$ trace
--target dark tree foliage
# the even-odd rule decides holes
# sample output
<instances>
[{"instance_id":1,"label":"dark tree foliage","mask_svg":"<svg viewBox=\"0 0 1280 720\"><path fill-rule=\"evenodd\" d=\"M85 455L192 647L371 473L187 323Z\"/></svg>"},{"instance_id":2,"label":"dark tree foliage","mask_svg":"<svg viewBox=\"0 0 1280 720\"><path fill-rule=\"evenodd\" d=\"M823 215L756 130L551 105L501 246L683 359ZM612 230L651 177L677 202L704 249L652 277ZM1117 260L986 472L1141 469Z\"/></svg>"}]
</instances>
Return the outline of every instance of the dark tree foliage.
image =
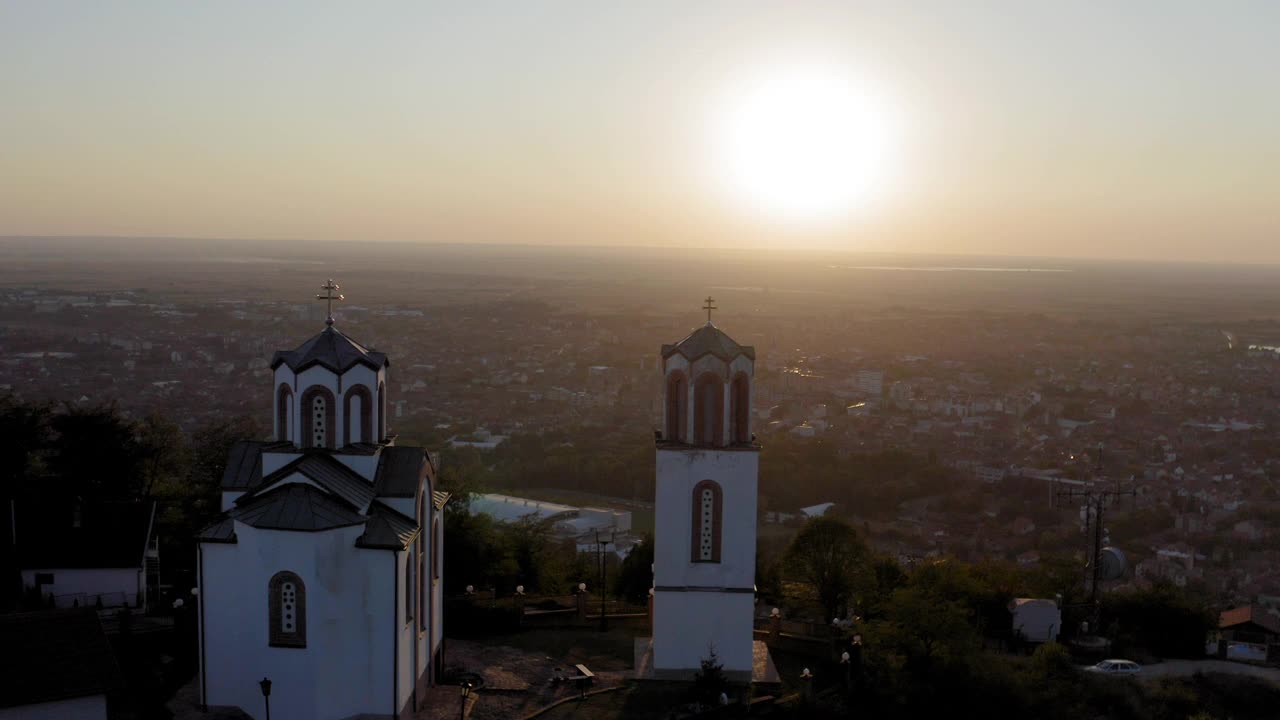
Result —
<instances>
[{"instance_id":1,"label":"dark tree foliage","mask_svg":"<svg viewBox=\"0 0 1280 720\"><path fill-rule=\"evenodd\" d=\"M708 706L718 706L720 695L725 692L728 687L728 680L723 670L723 665L720 661L713 647L708 647L708 656L700 660L700 668L695 674L693 689L694 696L697 701Z\"/></svg>"},{"instance_id":2,"label":"dark tree foliage","mask_svg":"<svg viewBox=\"0 0 1280 720\"><path fill-rule=\"evenodd\" d=\"M1216 618L1209 610L1205 602L1171 585L1163 584L1148 590L1104 595L1102 602L1101 627L1113 641L1134 654L1145 652L1160 657L1195 658L1204 656L1205 637L1217 627Z\"/></svg>"},{"instance_id":3,"label":"dark tree foliage","mask_svg":"<svg viewBox=\"0 0 1280 720\"><path fill-rule=\"evenodd\" d=\"M141 471L143 463L135 426L121 414L113 404L86 408L67 406L52 417L51 425L54 435L48 460L48 470L55 480L58 492L88 500L110 500L142 497L145 486Z\"/></svg>"},{"instance_id":4,"label":"dark tree foliage","mask_svg":"<svg viewBox=\"0 0 1280 720\"><path fill-rule=\"evenodd\" d=\"M613 584L613 590L616 596L637 604L643 604L647 601L649 589L652 587L653 575L651 567L654 561L654 540L652 534L646 534L622 562Z\"/></svg>"},{"instance_id":5,"label":"dark tree foliage","mask_svg":"<svg viewBox=\"0 0 1280 720\"><path fill-rule=\"evenodd\" d=\"M841 617L849 605L857 581L865 576L869 559L868 551L852 526L837 517L823 516L809 520L794 539L787 553L787 557L795 573L814 588L828 618Z\"/></svg>"}]
</instances>

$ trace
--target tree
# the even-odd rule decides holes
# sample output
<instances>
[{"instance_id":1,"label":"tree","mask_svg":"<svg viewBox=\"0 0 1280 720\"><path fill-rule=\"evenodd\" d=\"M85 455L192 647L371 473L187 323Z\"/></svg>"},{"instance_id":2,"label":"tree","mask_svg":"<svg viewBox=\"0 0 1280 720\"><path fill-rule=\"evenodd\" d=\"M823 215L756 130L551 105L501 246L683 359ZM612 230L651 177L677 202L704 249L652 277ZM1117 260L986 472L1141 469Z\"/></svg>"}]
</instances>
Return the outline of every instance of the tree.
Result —
<instances>
[{"instance_id":1,"label":"tree","mask_svg":"<svg viewBox=\"0 0 1280 720\"><path fill-rule=\"evenodd\" d=\"M55 434L48 468L56 478L58 491L67 496L93 500L109 500L132 499L139 497L142 489L141 466L134 423L125 418L113 404L87 408L69 406L52 417L51 426Z\"/></svg>"},{"instance_id":2,"label":"tree","mask_svg":"<svg viewBox=\"0 0 1280 720\"><path fill-rule=\"evenodd\" d=\"M719 698L728 686L727 678L713 646L708 647L708 656L700 661L700 669L695 675L693 689L696 699L704 705L714 706L718 704Z\"/></svg>"},{"instance_id":3,"label":"tree","mask_svg":"<svg viewBox=\"0 0 1280 720\"><path fill-rule=\"evenodd\" d=\"M651 534L646 533L640 543L636 545L622 562L614 581L614 592L617 596L633 602L642 603L646 602L653 580L652 566L654 562L654 540Z\"/></svg>"},{"instance_id":4,"label":"tree","mask_svg":"<svg viewBox=\"0 0 1280 720\"><path fill-rule=\"evenodd\" d=\"M796 536L787 552L787 557L803 579L812 584L828 618L839 617L849 604L857 580L865 579L868 554L866 547L852 526L837 517L823 516L809 520Z\"/></svg>"}]
</instances>

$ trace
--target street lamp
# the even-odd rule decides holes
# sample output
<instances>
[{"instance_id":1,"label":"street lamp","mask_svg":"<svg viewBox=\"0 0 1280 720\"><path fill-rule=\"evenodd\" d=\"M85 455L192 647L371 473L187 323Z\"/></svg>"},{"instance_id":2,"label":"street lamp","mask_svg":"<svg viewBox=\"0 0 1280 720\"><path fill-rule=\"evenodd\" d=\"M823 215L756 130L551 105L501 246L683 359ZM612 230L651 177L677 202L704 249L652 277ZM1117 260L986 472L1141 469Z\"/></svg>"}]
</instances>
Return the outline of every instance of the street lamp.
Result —
<instances>
[{"instance_id":1,"label":"street lamp","mask_svg":"<svg viewBox=\"0 0 1280 720\"><path fill-rule=\"evenodd\" d=\"M616 533L612 531L607 539L602 539L600 531L596 529L595 534L598 556L601 583L601 599L600 630L603 632L608 630L606 611L606 557L604 553L605 545L615 543Z\"/></svg>"},{"instance_id":2,"label":"street lamp","mask_svg":"<svg viewBox=\"0 0 1280 720\"><path fill-rule=\"evenodd\" d=\"M468 679L461 682L461 697L460 720L465 720L467 701L470 696L473 685Z\"/></svg>"},{"instance_id":3,"label":"street lamp","mask_svg":"<svg viewBox=\"0 0 1280 720\"><path fill-rule=\"evenodd\" d=\"M265 716L266 720L270 720L270 707L269 700L272 683L268 678L264 677L259 683L264 700L265 708Z\"/></svg>"}]
</instances>

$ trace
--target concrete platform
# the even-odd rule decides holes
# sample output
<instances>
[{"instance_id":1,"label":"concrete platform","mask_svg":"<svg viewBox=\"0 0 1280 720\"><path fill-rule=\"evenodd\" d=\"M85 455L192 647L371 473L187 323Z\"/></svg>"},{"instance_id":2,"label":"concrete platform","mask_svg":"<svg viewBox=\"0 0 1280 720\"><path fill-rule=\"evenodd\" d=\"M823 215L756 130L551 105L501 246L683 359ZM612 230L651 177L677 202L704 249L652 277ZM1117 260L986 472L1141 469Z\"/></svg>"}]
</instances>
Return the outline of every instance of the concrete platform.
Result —
<instances>
[{"instance_id":1,"label":"concrete platform","mask_svg":"<svg viewBox=\"0 0 1280 720\"><path fill-rule=\"evenodd\" d=\"M692 681L699 668L679 669L658 669L653 666L653 640L648 637L636 637L634 643L634 678L638 680L683 681ZM777 685L782 682L765 641L753 640L753 666L749 677L743 672L726 671L726 676L731 680L737 682L750 682L757 685Z\"/></svg>"}]
</instances>

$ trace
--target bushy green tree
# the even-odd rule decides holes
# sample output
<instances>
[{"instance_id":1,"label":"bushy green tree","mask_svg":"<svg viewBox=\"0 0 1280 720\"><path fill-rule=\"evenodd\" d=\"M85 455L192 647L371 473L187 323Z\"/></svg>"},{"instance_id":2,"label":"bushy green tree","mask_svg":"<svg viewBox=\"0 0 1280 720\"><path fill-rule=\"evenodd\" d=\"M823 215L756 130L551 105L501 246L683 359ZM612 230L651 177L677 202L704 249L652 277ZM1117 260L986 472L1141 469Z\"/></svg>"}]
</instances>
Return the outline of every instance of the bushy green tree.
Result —
<instances>
[{"instance_id":1,"label":"bushy green tree","mask_svg":"<svg viewBox=\"0 0 1280 720\"><path fill-rule=\"evenodd\" d=\"M866 578L869 556L865 545L852 526L840 518L828 516L810 519L796 536L787 552L787 558L797 575L813 587L828 619L841 616L848 607L857 581Z\"/></svg>"}]
</instances>

